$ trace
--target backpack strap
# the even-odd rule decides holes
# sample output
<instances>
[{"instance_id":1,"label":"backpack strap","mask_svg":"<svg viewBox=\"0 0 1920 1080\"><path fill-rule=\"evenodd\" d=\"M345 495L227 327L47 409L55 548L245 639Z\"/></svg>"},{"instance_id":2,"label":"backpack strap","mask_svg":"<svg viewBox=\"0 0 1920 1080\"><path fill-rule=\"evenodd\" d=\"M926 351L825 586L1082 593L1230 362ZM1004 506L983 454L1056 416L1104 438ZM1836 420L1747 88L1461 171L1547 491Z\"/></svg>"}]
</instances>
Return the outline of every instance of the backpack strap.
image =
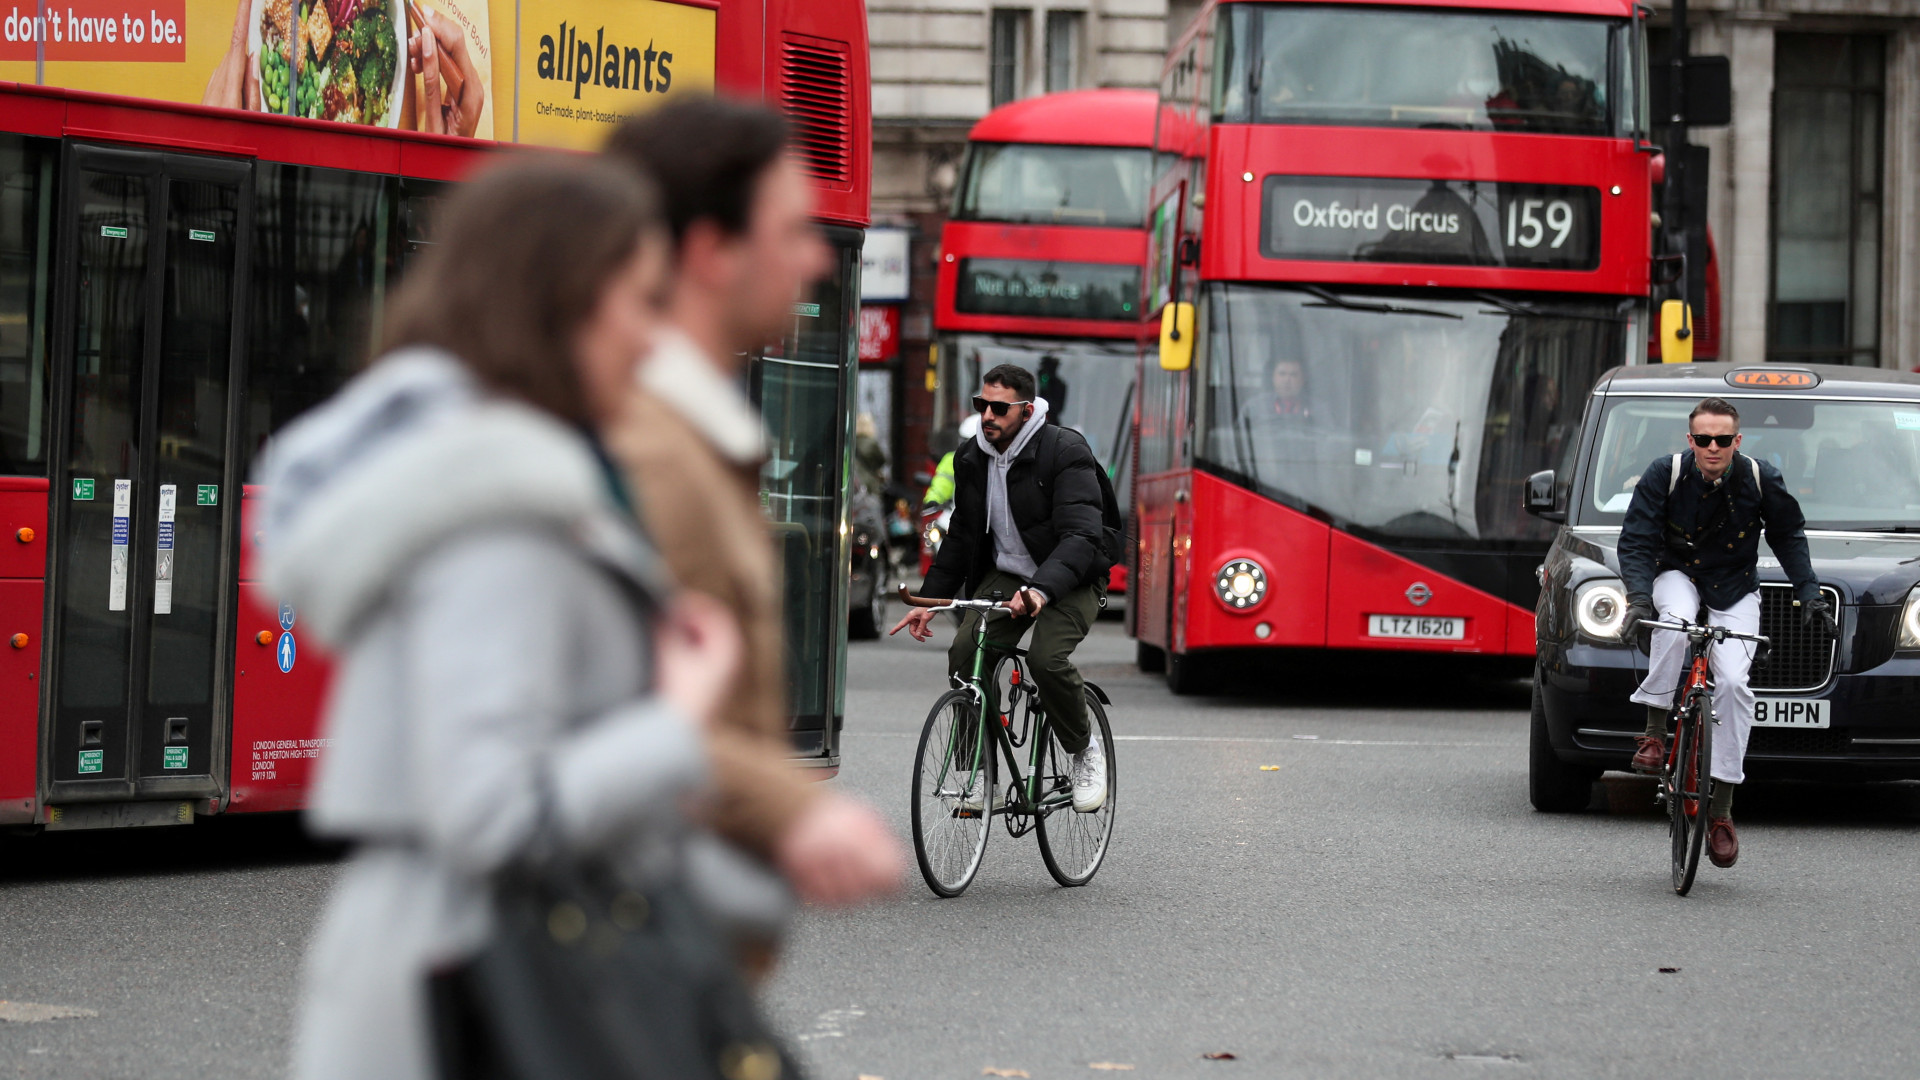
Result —
<instances>
[{"instance_id":1,"label":"backpack strap","mask_svg":"<svg viewBox=\"0 0 1920 1080\"><path fill-rule=\"evenodd\" d=\"M1748 459L1751 467L1754 483L1756 488L1756 492L1763 492L1762 480L1759 462L1755 459L1749 456Z\"/></svg>"},{"instance_id":2,"label":"backpack strap","mask_svg":"<svg viewBox=\"0 0 1920 1080\"><path fill-rule=\"evenodd\" d=\"M1668 493L1670 496L1676 488L1680 474L1682 454L1676 453L1671 456L1671 466Z\"/></svg>"}]
</instances>

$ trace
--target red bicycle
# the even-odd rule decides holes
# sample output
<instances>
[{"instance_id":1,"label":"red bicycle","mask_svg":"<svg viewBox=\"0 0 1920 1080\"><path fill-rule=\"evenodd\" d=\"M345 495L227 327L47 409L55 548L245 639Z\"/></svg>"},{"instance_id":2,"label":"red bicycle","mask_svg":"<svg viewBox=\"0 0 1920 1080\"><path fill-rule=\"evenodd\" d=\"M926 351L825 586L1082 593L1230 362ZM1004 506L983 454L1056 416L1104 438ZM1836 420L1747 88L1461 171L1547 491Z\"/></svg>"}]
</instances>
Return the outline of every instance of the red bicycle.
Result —
<instances>
[{"instance_id":1,"label":"red bicycle","mask_svg":"<svg viewBox=\"0 0 1920 1080\"><path fill-rule=\"evenodd\" d=\"M1673 886L1677 895L1687 896L1694 881L1708 826L1708 807L1712 793L1711 752L1713 729L1719 722L1712 705L1713 680L1709 660L1710 646L1732 639L1756 644L1755 666L1764 662L1771 644L1767 636L1740 633L1721 626L1647 621L1640 625L1686 634L1689 648L1669 718L1674 730L1664 770L1660 774L1656 797L1667 809L1670 832Z\"/></svg>"}]
</instances>

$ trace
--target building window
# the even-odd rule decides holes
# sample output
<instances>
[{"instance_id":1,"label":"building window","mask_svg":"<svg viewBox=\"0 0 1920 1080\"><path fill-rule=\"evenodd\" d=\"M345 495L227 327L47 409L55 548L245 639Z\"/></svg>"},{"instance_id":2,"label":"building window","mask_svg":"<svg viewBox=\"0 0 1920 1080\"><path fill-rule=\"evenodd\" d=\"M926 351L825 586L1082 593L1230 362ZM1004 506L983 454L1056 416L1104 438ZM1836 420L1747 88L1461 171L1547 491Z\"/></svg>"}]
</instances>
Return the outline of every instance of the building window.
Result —
<instances>
[{"instance_id":1,"label":"building window","mask_svg":"<svg viewBox=\"0 0 1920 1080\"><path fill-rule=\"evenodd\" d=\"M1772 135L1772 283L1769 317L1768 360L1878 365L1884 79L1884 39L1877 35L1777 34Z\"/></svg>"},{"instance_id":2,"label":"building window","mask_svg":"<svg viewBox=\"0 0 1920 1080\"><path fill-rule=\"evenodd\" d=\"M1048 93L1074 89L1079 86L1081 69L1080 58L1084 14L1077 11L1050 11L1047 15L1045 51L1046 73L1046 89Z\"/></svg>"},{"instance_id":3,"label":"building window","mask_svg":"<svg viewBox=\"0 0 1920 1080\"><path fill-rule=\"evenodd\" d=\"M996 107L1018 99L1025 85L1028 31L1030 12L1024 9L993 9L991 17L990 70L991 106Z\"/></svg>"}]
</instances>

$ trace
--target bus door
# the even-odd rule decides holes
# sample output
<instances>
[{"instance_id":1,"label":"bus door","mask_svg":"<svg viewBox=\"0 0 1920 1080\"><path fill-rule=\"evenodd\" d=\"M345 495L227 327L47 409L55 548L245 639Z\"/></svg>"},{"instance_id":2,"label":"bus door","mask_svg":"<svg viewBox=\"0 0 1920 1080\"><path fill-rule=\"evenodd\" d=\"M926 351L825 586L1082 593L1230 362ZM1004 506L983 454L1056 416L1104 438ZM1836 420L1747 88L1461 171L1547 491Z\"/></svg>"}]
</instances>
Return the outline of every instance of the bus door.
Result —
<instances>
[{"instance_id":1,"label":"bus door","mask_svg":"<svg viewBox=\"0 0 1920 1080\"><path fill-rule=\"evenodd\" d=\"M49 581L43 687L43 792L48 805L140 802L119 808L81 806L49 812L48 821L112 814L91 824L156 824L192 818L191 800L219 800L226 785L239 479L234 441L242 378L241 313L252 190L248 162L75 144L65 146L57 250L64 252L56 295Z\"/></svg>"}]
</instances>

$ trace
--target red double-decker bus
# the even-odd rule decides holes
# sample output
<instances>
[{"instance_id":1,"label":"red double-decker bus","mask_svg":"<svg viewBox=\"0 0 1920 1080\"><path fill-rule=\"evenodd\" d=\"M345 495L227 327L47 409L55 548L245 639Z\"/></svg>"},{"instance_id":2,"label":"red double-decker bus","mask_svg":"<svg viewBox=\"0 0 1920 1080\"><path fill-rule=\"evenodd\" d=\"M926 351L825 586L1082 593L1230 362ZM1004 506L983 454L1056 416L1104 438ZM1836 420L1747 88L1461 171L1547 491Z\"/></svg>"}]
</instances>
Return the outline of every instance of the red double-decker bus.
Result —
<instances>
[{"instance_id":1,"label":"red double-decker bus","mask_svg":"<svg viewBox=\"0 0 1920 1080\"><path fill-rule=\"evenodd\" d=\"M949 220L942 232L935 312L939 375L936 414L949 442L984 372L999 363L1014 363L1034 372L1055 420L1082 433L1123 494L1128 490L1133 377L1138 352L1140 276L1146 252L1145 218L1158 94L1148 90L1098 89L1055 93L1019 101L992 111L972 128ZM1115 568L1114 585L1124 589L1125 568Z\"/></svg>"},{"instance_id":2,"label":"red double-decker bus","mask_svg":"<svg viewBox=\"0 0 1920 1080\"><path fill-rule=\"evenodd\" d=\"M837 259L835 274L797 307L788 338L749 366L773 442L762 494L784 549L796 750L812 764L837 765L846 629L846 485L857 336L859 254L869 211L870 129L865 11L855 0L629 0L417 1L408 8L441 40L439 76L409 73L410 28L396 0L324 0L289 2L190 0L168 7L186 44L158 49L170 23L156 20L135 49L128 21L114 51L75 40L66 13L0 43L0 103L0 521L8 541L0 556L0 825L84 828L188 822L207 814L298 809L324 739L315 726L329 667L305 641L298 615L254 580L255 496L245 483L259 450L281 426L330 395L368 359L390 290L433 237L435 200L504 142L585 148L625 115L684 93L716 89L767 100L789 113Z\"/></svg>"},{"instance_id":3,"label":"red double-decker bus","mask_svg":"<svg viewBox=\"0 0 1920 1080\"><path fill-rule=\"evenodd\" d=\"M1388 4L1214 0L1169 55L1157 149L1170 164L1154 183L1146 306L1163 324L1163 347L1143 350L1137 423L1135 585L1129 616L1143 668L1163 665L1176 692L1192 688L1199 665L1235 650L1286 648L1419 651L1524 658L1534 653L1535 574L1551 528L1521 511L1525 477L1571 455L1586 391L1606 368L1647 359L1654 148L1646 144L1644 30L1627 0L1492 0Z\"/></svg>"}]
</instances>

